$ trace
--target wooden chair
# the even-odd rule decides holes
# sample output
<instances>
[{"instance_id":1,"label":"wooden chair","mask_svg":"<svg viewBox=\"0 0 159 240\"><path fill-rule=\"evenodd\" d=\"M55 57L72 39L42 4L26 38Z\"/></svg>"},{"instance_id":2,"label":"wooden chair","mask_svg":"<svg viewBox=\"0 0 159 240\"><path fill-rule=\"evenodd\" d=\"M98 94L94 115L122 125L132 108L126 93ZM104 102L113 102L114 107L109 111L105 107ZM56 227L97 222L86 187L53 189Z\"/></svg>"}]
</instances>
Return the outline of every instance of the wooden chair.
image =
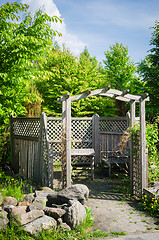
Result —
<instances>
[{"instance_id":1,"label":"wooden chair","mask_svg":"<svg viewBox=\"0 0 159 240\"><path fill-rule=\"evenodd\" d=\"M114 151L101 151L101 159L102 169L103 171L103 166L106 165L109 167L109 177L111 174L111 170L113 165L115 165L119 167L121 170L121 168L123 169L127 169L129 168L129 164L130 154L129 150L127 150L122 153L118 150Z\"/></svg>"},{"instance_id":2,"label":"wooden chair","mask_svg":"<svg viewBox=\"0 0 159 240\"><path fill-rule=\"evenodd\" d=\"M93 181L94 179L94 162L95 152L93 148L89 149L71 149L71 156L84 156L89 157L90 160L85 162L78 161L73 163L74 166L89 166L91 169L91 177Z\"/></svg>"}]
</instances>

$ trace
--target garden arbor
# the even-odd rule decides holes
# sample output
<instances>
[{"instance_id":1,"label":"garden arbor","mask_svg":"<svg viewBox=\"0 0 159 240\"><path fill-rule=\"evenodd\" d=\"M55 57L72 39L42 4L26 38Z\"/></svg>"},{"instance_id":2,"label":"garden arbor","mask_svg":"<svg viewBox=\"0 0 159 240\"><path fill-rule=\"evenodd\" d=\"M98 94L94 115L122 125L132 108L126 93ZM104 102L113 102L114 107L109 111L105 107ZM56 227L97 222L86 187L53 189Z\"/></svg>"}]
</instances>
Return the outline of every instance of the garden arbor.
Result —
<instances>
[{"instance_id":1,"label":"garden arbor","mask_svg":"<svg viewBox=\"0 0 159 240\"><path fill-rule=\"evenodd\" d=\"M147 185L147 163L146 150L145 127L145 101L149 101L149 99L148 94L135 95L129 94L129 90L125 90L121 91L113 89L111 89L109 85L105 87L100 89L92 90L87 90L77 95L72 96L68 93L61 97L57 99L58 102L62 102L62 116L63 136L64 140L65 138L65 143L63 146L65 154L66 168L66 184L67 186L71 186L71 156L72 152L71 147L71 102L76 101L83 99L87 97L96 96L100 96L113 98L122 101L126 102L130 102L130 125L132 128L135 123L135 103L138 102L140 107L140 114L139 118L140 126L140 167L139 171L140 173L140 187L142 192ZM132 152L130 152L130 169L131 187L131 191L133 195L133 186L134 182L133 169L133 159ZM132 149L132 146L129 147Z\"/></svg>"}]
</instances>

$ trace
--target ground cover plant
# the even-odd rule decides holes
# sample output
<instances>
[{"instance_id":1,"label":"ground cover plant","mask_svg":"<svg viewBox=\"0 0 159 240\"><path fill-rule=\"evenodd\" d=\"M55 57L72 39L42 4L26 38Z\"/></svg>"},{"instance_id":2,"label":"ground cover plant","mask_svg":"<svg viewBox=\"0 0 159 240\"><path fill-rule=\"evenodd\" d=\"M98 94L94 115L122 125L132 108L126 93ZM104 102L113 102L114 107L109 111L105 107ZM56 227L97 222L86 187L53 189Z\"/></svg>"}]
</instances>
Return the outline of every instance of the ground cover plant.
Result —
<instances>
[{"instance_id":1,"label":"ground cover plant","mask_svg":"<svg viewBox=\"0 0 159 240\"><path fill-rule=\"evenodd\" d=\"M159 217L159 199L155 197L151 197L146 195L145 193L141 198L140 201L137 206L138 206L139 209L146 212L150 215L155 217Z\"/></svg>"}]
</instances>

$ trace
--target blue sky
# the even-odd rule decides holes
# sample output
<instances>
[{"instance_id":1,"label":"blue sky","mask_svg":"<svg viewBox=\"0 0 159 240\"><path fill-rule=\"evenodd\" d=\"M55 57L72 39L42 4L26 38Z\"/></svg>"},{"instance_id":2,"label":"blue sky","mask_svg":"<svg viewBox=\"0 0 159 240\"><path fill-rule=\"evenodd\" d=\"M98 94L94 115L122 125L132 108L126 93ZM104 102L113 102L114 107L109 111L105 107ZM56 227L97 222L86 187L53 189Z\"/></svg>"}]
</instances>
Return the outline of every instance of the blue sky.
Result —
<instances>
[{"instance_id":1,"label":"blue sky","mask_svg":"<svg viewBox=\"0 0 159 240\"><path fill-rule=\"evenodd\" d=\"M131 60L135 62L135 63L141 60L148 54L147 52L150 48L149 41L150 43L152 30L149 28L154 26L156 20L159 20L159 0L85 0L20 0L16 2L26 3L30 5L30 10L34 11L44 6L46 13L50 15L56 15L63 20L63 24L58 24L53 27L60 31L63 35L62 37L57 39L60 45L64 42L74 55L78 56L83 50L86 45L92 57L96 56L98 61L101 61L105 59L104 51L109 50L110 46L117 42L122 43L126 46L128 46L128 52ZM10 0L1 0L0 3L15 2Z\"/></svg>"}]
</instances>

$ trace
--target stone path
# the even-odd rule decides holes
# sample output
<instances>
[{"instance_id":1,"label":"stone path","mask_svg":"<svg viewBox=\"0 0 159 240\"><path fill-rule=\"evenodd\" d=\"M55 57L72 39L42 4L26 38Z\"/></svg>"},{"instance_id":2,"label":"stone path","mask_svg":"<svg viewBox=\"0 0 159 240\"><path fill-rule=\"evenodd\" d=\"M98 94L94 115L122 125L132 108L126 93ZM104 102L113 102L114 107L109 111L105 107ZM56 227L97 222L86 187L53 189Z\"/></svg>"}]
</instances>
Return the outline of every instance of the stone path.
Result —
<instances>
[{"instance_id":1,"label":"stone path","mask_svg":"<svg viewBox=\"0 0 159 240\"><path fill-rule=\"evenodd\" d=\"M127 182L119 179L95 179L95 181L85 181L79 182L86 185L90 190L90 197L86 205L92 209L92 214L94 217L94 225L91 230L97 230L104 232L126 232L126 236L120 239L127 240L142 240L141 237L137 238L130 238L135 234L141 234L154 233L158 238L149 238L155 240L159 240L159 231L155 229L159 223L158 219L153 218L148 216L142 212L137 210L134 203L128 196L128 194L125 194ZM112 238L115 240L117 238ZM145 240L147 238L143 238Z\"/></svg>"}]
</instances>

